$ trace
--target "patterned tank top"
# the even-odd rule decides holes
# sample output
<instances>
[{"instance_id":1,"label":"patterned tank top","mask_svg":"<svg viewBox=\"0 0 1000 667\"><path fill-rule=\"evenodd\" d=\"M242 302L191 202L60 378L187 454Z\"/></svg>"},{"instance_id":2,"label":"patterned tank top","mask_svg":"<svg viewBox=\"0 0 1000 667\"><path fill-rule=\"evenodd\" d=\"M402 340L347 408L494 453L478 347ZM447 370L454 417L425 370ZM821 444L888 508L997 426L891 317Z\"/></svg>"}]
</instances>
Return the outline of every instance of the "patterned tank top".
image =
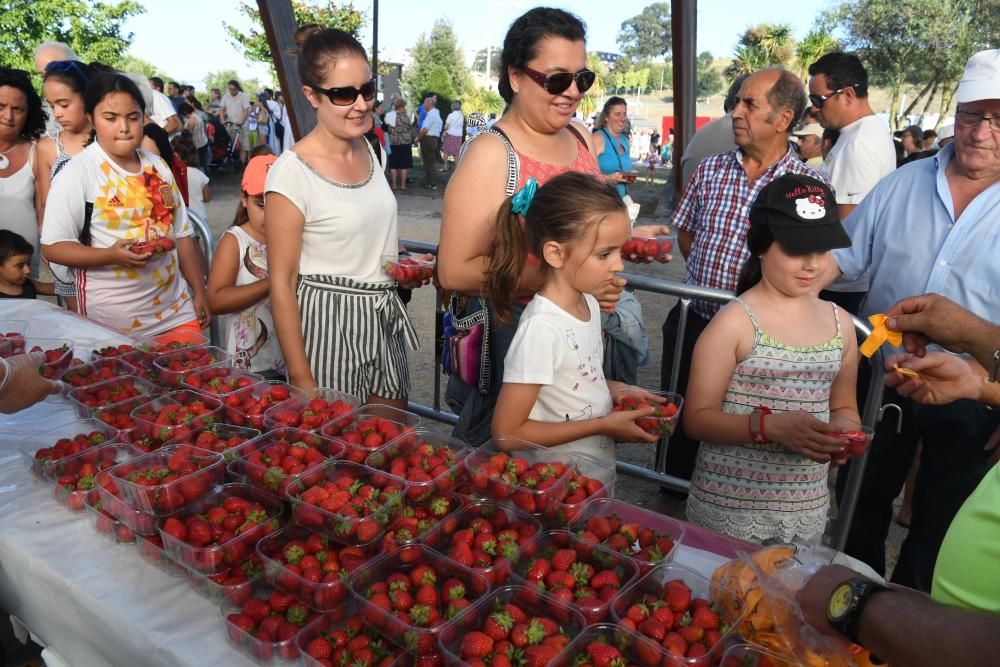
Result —
<instances>
[{"instance_id":1,"label":"patterned tank top","mask_svg":"<svg viewBox=\"0 0 1000 667\"><path fill-rule=\"evenodd\" d=\"M517 189L523 187L529 177L534 177L540 186L544 185L550 179L563 173L571 172L578 172L592 175L599 180L603 178L597 161L579 131L571 126L567 126L568 131L572 132L579 144L576 157L570 165L558 165L539 161L526 155L514 147L520 162Z\"/></svg>"},{"instance_id":2,"label":"patterned tank top","mask_svg":"<svg viewBox=\"0 0 1000 667\"><path fill-rule=\"evenodd\" d=\"M824 533L830 503L827 480L828 464L816 462L775 443L759 444L721 445L703 442L698 453L686 509L688 520L740 539L759 542L774 540L788 541L797 538L808 541L818 541ZM806 411L822 421L829 421L829 402L832 385L842 367L843 343L838 307L833 304L837 332L830 340L815 346L797 347L780 342L762 330L748 304L737 298L746 310L755 330L754 346L746 358L737 363L723 400L722 411L728 414L749 415L756 407L768 407L774 412Z\"/></svg>"},{"instance_id":3,"label":"patterned tank top","mask_svg":"<svg viewBox=\"0 0 1000 667\"><path fill-rule=\"evenodd\" d=\"M54 178L65 165L71 160L73 156L67 154L61 140L61 133L52 134L52 137L56 145L57 153L51 167L50 178Z\"/></svg>"}]
</instances>

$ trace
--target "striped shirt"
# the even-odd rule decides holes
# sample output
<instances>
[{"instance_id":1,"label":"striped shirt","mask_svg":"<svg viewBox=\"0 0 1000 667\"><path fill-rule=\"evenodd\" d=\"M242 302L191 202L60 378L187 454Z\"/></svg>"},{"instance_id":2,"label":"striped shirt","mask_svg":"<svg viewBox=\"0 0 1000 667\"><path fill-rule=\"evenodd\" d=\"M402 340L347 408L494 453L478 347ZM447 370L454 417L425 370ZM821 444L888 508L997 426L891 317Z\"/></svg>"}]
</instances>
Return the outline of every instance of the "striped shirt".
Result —
<instances>
[{"instance_id":1,"label":"striped shirt","mask_svg":"<svg viewBox=\"0 0 1000 667\"><path fill-rule=\"evenodd\" d=\"M731 291L735 289L740 270L749 255L746 245L746 233L749 226L749 210L761 190L774 179L788 173L806 175L828 183L826 178L800 160L791 149L784 156L765 170L753 184L749 182L743 166L743 153L738 149L705 158L697 167L674 213L673 222L677 229L691 233L693 237L690 254L687 259L685 283ZM692 305L694 312L706 319L711 319L723 304L695 300Z\"/></svg>"}]
</instances>

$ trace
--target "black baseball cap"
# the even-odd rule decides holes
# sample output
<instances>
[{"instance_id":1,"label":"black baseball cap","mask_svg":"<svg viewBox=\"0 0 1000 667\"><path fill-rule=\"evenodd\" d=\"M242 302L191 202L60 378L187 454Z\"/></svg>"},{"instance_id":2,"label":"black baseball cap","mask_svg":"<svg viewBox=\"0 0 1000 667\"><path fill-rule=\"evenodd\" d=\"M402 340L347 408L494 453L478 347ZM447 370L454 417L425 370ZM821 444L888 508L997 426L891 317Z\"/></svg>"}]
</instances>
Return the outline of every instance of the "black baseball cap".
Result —
<instances>
[{"instance_id":1,"label":"black baseball cap","mask_svg":"<svg viewBox=\"0 0 1000 667\"><path fill-rule=\"evenodd\" d=\"M788 253L796 255L827 251L834 248L850 247L852 242L840 221L838 209L831 189L821 181L811 177L797 174L786 174L775 179L761 190L751 208L749 215L751 225L768 226L774 237Z\"/></svg>"}]
</instances>

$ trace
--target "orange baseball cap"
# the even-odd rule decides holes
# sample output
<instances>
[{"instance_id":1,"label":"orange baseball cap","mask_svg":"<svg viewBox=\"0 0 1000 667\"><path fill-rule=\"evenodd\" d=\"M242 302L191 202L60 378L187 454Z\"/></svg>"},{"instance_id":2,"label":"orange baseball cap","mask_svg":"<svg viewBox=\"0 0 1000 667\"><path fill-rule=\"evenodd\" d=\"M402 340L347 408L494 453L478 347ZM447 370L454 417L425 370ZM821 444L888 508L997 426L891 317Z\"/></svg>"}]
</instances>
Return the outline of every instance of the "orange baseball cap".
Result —
<instances>
[{"instance_id":1,"label":"orange baseball cap","mask_svg":"<svg viewBox=\"0 0 1000 667\"><path fill-rule=\"evenodd\" d=\"M254 196L262 195L264 193L266 177L271 166L278 158L273 155L262 155L253 158L249 161L244 171L242 182L242 189L247 195Z\"/></svg>"}]
</instances>

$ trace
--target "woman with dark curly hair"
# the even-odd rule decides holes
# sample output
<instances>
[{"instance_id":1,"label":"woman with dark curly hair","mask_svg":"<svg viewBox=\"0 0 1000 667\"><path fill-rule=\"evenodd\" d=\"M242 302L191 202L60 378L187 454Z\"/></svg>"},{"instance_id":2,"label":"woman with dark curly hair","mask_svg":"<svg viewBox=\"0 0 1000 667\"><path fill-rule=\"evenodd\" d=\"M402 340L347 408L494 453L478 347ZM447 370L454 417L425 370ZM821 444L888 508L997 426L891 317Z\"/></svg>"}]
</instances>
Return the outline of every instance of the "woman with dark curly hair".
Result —
<instances>
[{"instance_id":1,"label":"woman with dark curly hair","mask_svg":"<svg viewBox=\"0 0 1000 667\"><path fill-rule=\"evenodd\" d=\"M43 110L41 101L31 82L29 73L23 70L8 68L0 68L0 211L4 212L0 220L0 228L9 230L21 235L32 244L34 250L31 263L32 277L38 277L39 248L39 235L35 204L34 164L36 157L36 142L44 133L47 117Z\"/></svg>"}]
</instances>

